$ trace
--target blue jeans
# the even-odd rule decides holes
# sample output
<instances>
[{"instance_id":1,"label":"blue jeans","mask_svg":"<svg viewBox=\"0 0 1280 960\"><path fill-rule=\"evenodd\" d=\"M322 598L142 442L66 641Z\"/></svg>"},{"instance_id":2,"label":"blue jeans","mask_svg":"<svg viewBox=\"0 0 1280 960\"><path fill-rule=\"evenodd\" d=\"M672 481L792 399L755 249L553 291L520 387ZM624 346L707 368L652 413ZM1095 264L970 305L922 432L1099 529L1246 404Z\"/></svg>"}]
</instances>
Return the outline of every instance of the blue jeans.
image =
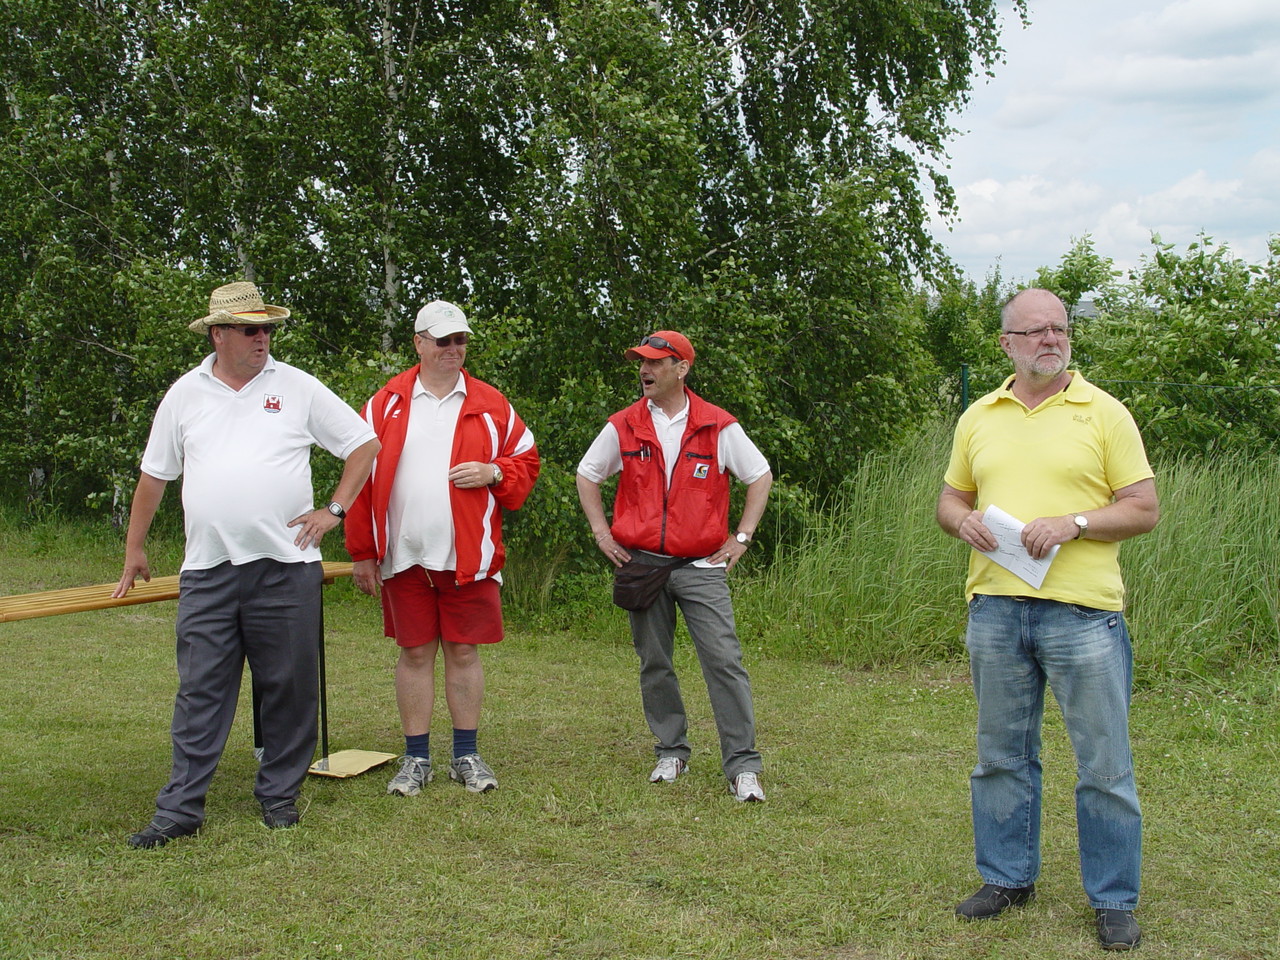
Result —
<instances>
[{"instance_id":1,"label":"blue jeans","mask_svg":"<svg viewBox=\"0 0 1280 960\"><path fill-rule=\"evenodd\" d=\"M1042 776L1040 749L1046 679L1060 706L1075 754L1077 767L1076 808L1080 863L1084 889L1093 908L1134 910L1140 897L1141 815L1134 779L1128 729L1132 674L1132 649L1123 614L1048 600L976 595L970 603L966 640L978 709L978 763L970 776L976 864L983 881L1005 887L1024 887L1039 878Z\"/></svg>"}]
</instances>

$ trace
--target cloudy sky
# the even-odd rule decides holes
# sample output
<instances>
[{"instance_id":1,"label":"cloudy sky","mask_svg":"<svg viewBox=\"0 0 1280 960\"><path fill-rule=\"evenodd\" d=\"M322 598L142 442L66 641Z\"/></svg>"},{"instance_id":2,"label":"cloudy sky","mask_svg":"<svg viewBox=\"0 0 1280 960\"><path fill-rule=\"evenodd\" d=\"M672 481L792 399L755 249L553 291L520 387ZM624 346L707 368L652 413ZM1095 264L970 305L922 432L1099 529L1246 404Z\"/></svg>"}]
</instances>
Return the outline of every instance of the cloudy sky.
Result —
<instances>
[{"instance_id":1,"label":"cloudy sky","mask_svg":"<svg viewBox=\"0 0 1280 960\"><path fill-rule=\"evenodd\" d=\"M950 227L936 221L934 233L972 280L981 281L998 265L1005 280L1027 280L1040 265L1057 265L1075 237L1091 234L1098 252L1129 268L1150 252L1153 232L1184 250L1201 230L1252 263L1265 260L1267 237L1280 234L1280 0L1030 0L1030 27L1007 15L1003 39L1008 58L990 81L979 83L970 105L954 121L963 134L952 141L950 179L958 194L960 220Z\"/></svg>"}]
</instances>

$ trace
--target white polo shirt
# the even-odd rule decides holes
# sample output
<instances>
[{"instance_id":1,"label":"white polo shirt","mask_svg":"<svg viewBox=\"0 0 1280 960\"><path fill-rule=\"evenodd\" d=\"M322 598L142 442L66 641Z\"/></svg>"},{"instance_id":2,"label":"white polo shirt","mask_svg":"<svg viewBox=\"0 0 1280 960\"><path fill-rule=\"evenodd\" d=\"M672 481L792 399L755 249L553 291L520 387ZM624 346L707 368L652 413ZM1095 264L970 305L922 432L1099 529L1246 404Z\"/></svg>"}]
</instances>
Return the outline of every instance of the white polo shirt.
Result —
<instances>
[{"instance_id":1,"label":"white polo shirt","mask_svg":"<svg viewBox=\"0 0 1280 960\"><path fill-rule=\"evenodd\" d=\"M434 571L455 570L457 565L449 480L454 436L466 393L466 379L460 374L454 387L445 397L438 399L415 377L405 441L396 468L387 512L388 546L381 568L382 577L389 578L415 565Z\"/></svg>"},{"instance_id":2,"label":"white polo shirt","mask_svg":"<svg viewBox=\"0 0 1280 960\"><path fill-rule=\"evenodd\" d=\"M214 354L173 383L157 409L140 469L145 473L167 482L181 477L187 551L181 569L206 569L224 562L241 564L265 558L288 562L319 561L322 555L315 545L301 551L293 542L298 532L285 524L314 508L310 461L311 447L315 443L342 459L375 436L371 428L352 408L310 374L269 357L263 371L237 392L213 375Z\"/></svg>"}]
</instances>

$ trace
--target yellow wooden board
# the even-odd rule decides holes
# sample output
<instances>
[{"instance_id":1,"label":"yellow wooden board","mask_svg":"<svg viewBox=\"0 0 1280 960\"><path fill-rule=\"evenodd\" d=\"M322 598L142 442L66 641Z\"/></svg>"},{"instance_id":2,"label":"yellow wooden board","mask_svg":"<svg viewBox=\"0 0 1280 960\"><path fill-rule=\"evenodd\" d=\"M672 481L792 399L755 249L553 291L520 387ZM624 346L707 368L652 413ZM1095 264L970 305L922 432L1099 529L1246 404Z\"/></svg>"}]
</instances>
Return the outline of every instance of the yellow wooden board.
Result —
<instances>
[{"instance_id":1,"label":"yellow wooden board","mask_svg":"<svg viewBox=\"0 0 1280 960\"><path fill-rule=\"evenodd\" d=\"M398 755L379 752L353 749L349 749L336 752L312 764L308 772L315 775L342 778L352 777L395 759Z\"/></svg>"},{"instance_id":2,"label":"yellow wooden board","mask_svg":"<svg viewBox=\"0 0 1280 960\"><path fill-rule=\"evenodd\" d=\"M4 622L132 605L178 598L179 576L154 577L149 583L140 581L122 598L110 597L116 583L37 592L0 598L0 622ZM323 562L324 580L329 583L340 577L352 576L353 563Z\"/></svg>"}]
</instances>

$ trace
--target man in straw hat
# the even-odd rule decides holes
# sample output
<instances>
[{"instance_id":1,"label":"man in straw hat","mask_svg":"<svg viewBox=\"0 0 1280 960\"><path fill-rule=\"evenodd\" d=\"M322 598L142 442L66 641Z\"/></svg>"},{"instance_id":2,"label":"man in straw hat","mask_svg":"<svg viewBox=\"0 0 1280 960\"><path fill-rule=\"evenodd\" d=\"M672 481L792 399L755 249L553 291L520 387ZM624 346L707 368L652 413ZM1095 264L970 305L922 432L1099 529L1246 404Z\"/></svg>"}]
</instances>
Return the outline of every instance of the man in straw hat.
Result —
<instances>
[{"instance_id":1,"label":"man in straw hat","mask_svg":"<svg viewBox=\"0 0 1280 960\"><path fill-rule=\"evenodd\" d=\"M579 498L600 550L616 568L630 561L655 566L686 557L692 562L674 569L650 608L629 612L634 646L640 659L640 682L645 718L655 738L657 763L649 777L651 783L673 782L685 771L690 756L685 709L673 663L676 607L682 612L701 665L720 738L722 766L731 795L738 801L763 802L750 681L742 661L726 574L746 552L766 505L773 478L766 460L732 415L700 398L685 383L696 356L686 336L666 329L645 337L625 353L626 359L639 362L640 400L611 417L576 468ZM747 485L742 515L733 533L728 526L730 474ZM620 472L611 525L605 515L600 486L605 479Z\"/></svg>"},{"instance_id":2,"label":"man in straw hat","mask_svg":"<svg viewBox=\"0 0 1280 960\"><path fill-rule=\"evenodd\" d=\"M432 301L417 313L413 343L421 363L391 378L362 410L383 445L372 475L359 494L345 528L347 548L355 564L354 582L364 593L382 598L385 634L399 645L394 684L406 749L386 792L413 797L433 778L429 741L434 702L436 654L443 658L446 699L453 727L449 777L474 794L497 789L497 776L479 754L477 736L485 683L479 647L504 639L499 586L505 558L501 511L519 509L532 489L541 466L533 435L501 392L463 370L472 330L461 308L445 301Z\"/></svg>"},{"instance_id":3,"label":"man in straw hat","mask_svg":"<svg viewBox=\"0 0 1280 960\"><path fill-rule=\"evenodd\" d=\"M314 752L317 735L319 618L322 572L319 542L341 519L367 476L380 446L372 431L351 408L315 378L270 356L272 334L291 311L264 303L254 283L237 282L213 290L208 313L188 328L207 337L214 352L173 384L157 408L131 509L123 573L112 596L125 596L137 577L151 579L144 542L168 481L181 477L187 548L181 571L176 631L179 684L172 725L173 764L169 783L159 792L153 821L127 839L132 848L152 848L197 831L205 819L205 796L223 750L235 712L244 661L248 660L259 695L263 753L253 790L268 828L292 827L299 820L296 798ZM328 506L314 509L309 450L316 443L347 462Z\"/></svg>"}]
</instances>

